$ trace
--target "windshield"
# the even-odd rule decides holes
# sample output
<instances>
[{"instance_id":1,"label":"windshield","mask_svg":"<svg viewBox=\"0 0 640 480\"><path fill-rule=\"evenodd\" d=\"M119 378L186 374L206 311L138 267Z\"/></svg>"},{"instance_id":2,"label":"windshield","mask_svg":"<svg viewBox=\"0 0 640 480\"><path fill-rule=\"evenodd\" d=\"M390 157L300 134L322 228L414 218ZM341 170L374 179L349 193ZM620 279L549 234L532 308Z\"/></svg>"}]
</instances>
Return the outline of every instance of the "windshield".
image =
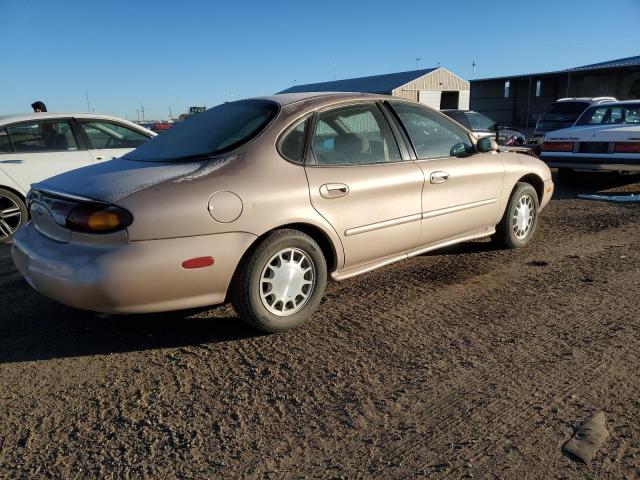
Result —
<instances>
[{"instance_id":1,"label":"windshield","mask_svg":"<svg viewBox=\"0 0 640 480\"><path fill-rule=\"evenodd\" d=\"M586 110L576 123L576 125L618 124L640 124L640 104L629 104L627 105L603 106L592 107Z\"/></svg>"},{"instance_id":2,"label":"windshield","mask_svg":"<svg viewBox=\"0 0 640 480\"><path fill-rule=\"evenodd\" d=\"M470 124L472 130L490 130L494 126L496 122L490 118L484 115L474 111L468 111L464 113Z\"/></svg>"},{"instance_id":3,"label":"windshield","mask_svg":"<svg viewBox=\"0 0 640 480\"><path fill-rule=\"evenodd\" d=\"M150 140L128 154L124 158L137 161L159 161L182 160L195 157L219 154L227 152L245 143L258 135L275 116L279 110L276 103L264 100L244 100L235 102L221 104L185 121L178 123L166 132Z\"/></svg>"}]
</instances>

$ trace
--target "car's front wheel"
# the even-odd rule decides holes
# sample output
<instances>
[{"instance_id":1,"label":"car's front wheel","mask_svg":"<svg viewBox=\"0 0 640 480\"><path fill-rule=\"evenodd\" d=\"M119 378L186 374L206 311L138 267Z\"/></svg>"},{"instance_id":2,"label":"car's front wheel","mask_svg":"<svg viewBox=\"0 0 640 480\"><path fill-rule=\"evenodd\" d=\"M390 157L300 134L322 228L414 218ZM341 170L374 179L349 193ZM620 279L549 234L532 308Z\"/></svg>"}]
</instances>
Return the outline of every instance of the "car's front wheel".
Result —
<instances>
[{"instance_id":1,"label":"car's front wheel","mask_svg":"<svg viewBox=\"0 0 640 480\"><path fill-rule=\"evenodd\" d=\"M539 202L537 193L533 186L527 183L518 182L511 194L510 199L502 219L496 228L496 233L493 239L500 245L507 248L519 248L524 246L529 243L535 231L537 224L539 208Z\"/></svg>"},{"instance_id":2,"label":"car's front wheel","mask_svg":"<svg viewBox=\"0 0 640 480\"><path fill-rule=\"evenodd\" d=\"M297 230L283 229L272 232L256 247L245 256L234 278L231 288L231 300L236 311L242 319L259 330L269 333L284 331L299 326L312 315L322 299L327 281L327 266L322 250L311 236Z\"/></svg>"},{"instance_id":3,"label":"car's front wheel","mask_svg":"<svg viewBox=\"0 0 640 480\"><path fill-rule=\"evenodd\" d=\"M0 188L0 244L10 240L18 229L28 218L28 214L26 206L24 202L19 196L7 189Z\"/></svg>"}]
</instances>

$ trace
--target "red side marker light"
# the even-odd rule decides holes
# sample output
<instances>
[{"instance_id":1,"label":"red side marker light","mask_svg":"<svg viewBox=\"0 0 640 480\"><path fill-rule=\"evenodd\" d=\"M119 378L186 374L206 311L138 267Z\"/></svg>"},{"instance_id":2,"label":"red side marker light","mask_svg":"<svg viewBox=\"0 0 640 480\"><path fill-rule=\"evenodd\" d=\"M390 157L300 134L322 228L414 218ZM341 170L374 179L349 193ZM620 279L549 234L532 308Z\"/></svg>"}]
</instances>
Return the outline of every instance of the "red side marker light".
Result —
<instances>
[{"instance_id":1,"label":"red side marker light","mask_svg":"<svg viewBox=\"0 0 640 480\"><path fill-rule=\"evenodd\" d=\"M182 264L183 269L191 269L202 268L210 266L214 264L214 258L206 255L205 257L198 257L186 260Z\"/></svg>"}]
</instances>

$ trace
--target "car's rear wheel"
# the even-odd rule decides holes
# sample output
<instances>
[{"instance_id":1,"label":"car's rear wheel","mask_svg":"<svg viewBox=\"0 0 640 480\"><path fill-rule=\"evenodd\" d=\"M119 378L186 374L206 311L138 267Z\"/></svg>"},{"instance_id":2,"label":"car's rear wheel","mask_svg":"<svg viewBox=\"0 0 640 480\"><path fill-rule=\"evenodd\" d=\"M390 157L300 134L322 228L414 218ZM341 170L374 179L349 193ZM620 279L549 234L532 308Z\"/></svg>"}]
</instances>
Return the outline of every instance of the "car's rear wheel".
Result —
<instances>
[{"instance_id":1,"label":"car's rear wheel","mask_svg":"<svg viewBox=\"0 0 640 480\"><path fill-rule=\"evenodd\" d=\"M327 270L325 258L320 247L308 234L295 230L283 229L274 231L246 255L234 277L231 289L231 300L236 311L242 319L259 330L269 333L284 331L299 326L311 316L321 301L327 283Z\"/></svg>"},{"instance_id":2,"label":"car's rear wheel","mask_svg":"<svg viewBox=\"0 0 640 480\"><path fill-rule=\"evenodd\" d=\"M535 189L529 183L518 182L513 190L508 204L502 219L496 228L496 233L493 238L500 245L507 248L519 248L524 246L529 243L535 231L537 224L539 208L539 203L538 196Z\"/></svg>"},{"instance_id":3,"label":"car's rear wheel","mask_svg":"<svg viewBox=\"0 0 640 480\"><path fill-rule=\"evenodd\" d=\"M0 188L0 244L11 240L18 228L28 219L28 214L26 206L23 200L17 195L11 191L6 189Z\"/></svg>"}]
</instances>

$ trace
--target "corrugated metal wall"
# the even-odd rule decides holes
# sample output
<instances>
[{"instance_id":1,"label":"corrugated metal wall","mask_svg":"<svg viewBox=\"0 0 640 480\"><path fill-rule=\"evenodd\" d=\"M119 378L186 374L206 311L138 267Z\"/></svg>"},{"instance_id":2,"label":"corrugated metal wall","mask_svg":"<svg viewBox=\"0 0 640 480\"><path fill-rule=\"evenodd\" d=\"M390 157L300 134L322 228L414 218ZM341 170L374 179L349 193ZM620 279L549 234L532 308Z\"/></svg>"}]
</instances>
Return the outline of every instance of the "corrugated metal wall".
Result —
<instances>
[{"instance_id":1,"label":"corrugated metal wall","mask_svg":"<svg viewBox=\"0 0 640 480\"><path fill-rule=\"evenodd\" d=\"M435 90L444 91L461 91L470 90L470 84L466 81L443 68L439 68L427 74L392 91L391 95L411 100L418 101L418 91L431 91Z\"/></svg>"}]
</instances>

